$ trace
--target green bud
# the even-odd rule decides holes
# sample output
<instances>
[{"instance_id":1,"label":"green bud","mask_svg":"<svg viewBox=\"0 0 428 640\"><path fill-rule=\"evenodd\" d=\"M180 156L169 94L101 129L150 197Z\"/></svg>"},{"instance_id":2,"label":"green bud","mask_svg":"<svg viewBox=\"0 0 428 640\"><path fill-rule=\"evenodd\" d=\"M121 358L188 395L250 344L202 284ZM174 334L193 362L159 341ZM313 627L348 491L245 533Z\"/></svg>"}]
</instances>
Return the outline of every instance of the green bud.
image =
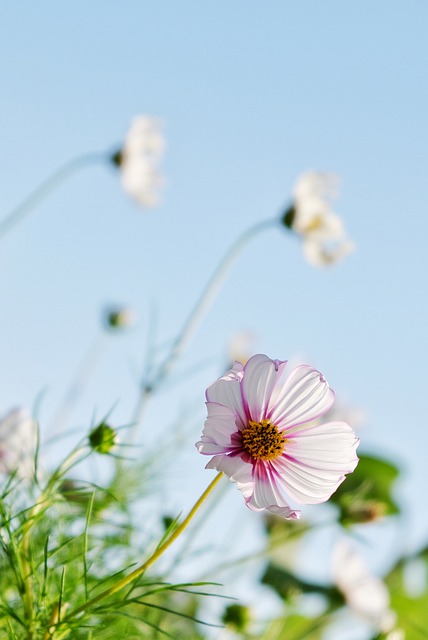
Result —
<instances>
[{"instance_id":1,"label":"green bud","mask_svg":"<svg viewBox=\"0 0 428 640\"><path fill-rule=\"evenodd\" d=\"M283 225L289 229L292 229L293 227L296 213L295 208L292 204L284 213L281 218L281 221Z\"/></svg>"},{"instance_id":2,"label":"green bud","mask_svg":"<svg viewBox=\"0 0 428 640\"><path fill-rule=\"evenodd\" d=\"M89 443L91 448L98 453L103 454L108 454L111 450L118 442L117 432L105 422L101 422L97 427L90 432L89 437Z\"/></svg>"},{"instance_id":3,"label":"green bud","mask_svg":"<svg viewBox=\"0 0 428 640\"><path fill-rule=\"evenodd\" d=\"M244 632L247 628L251 618L250 609L244 605L236 604L231 604L224 610L222 618L222 622L228 627L233 630L239 632Z\"/></svg>"},{"instance_id":4,"label":"green bud","mask_svg":"<svg viewBox=\"0 0 428 640\"><path fill-rule=\"evenodd\" d=\"M171 527L174 522L176 522L176 519L171 517L171 516L166 515L162 517L162 523L164 527L165 532L166 531Z\"/></svg>"},{"instance_id":5,"label":"green bud","mask_svg":"<svg viewBox=\"0 0 428 640\"><path fill-rule=\"evenodd\" d=\"M122 150L120 149L114 153L110 158L111 162L117 167L120 167L122 163L123 157Z\"/></svg>"},{"instance_id":6,"label":"green bud","mask_svg":"<svg viewBox=\"0 0 428 640\"><path fill-rule=\"evenodd\" d=\"M115 330L130 327L135 321L135 315L132 309L124 307L111 307L106 310L104 314L104 323L107 328Z\"/></svg>"}]
</instances>

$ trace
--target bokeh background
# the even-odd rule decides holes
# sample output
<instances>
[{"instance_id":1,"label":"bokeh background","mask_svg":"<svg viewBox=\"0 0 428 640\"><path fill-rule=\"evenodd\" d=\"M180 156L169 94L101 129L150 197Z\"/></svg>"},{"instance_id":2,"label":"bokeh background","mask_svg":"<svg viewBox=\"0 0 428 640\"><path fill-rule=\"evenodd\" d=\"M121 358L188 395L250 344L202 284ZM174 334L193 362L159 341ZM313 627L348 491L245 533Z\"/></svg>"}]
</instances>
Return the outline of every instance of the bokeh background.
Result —
<instances>
[{"instance_id":1,"label":"bokeh background","mask_svg":"<svg viewBox=\"0 0 428 640\"><path fill-rule=\"evenodd\" d=\"M63 185L0 241L1 323L0 412L20 404L36 410L45 440L56 432L55 415L88 351L101 343L98 358L66 425L81 433L106 414L116 426L130 424L148 345L164 349L176 334L223 253L246 228L263 219L279 215L289 203L295 178L307 169L332 171L341 177L341 194L335 205L358 249L334 268L317 269L304 262L299 242L285 231L270 230L254 240L243 253L167 387L151 407L140 443L167 445L172 430L186 422L188 442L175 450L176 465L164 469L174 482L162 499L174 513L188 507L211 476L202 469L206 461L193 451L204 421L204 389L227 367L230 341L242 332L253 335L250 350L281 359L305 360L322 370L344 405L364 416L356 426L364 449L393 459L404 473L396 490L408 518L399 543L409 549L425 542L428 534L426 503L427 467L427 243L428 107L426 38L428 6L425 0L356 2L333 0L249 2L151 2L147 1L58 3L46 0L34 6L21 2L3 3L0 12L1 117L0 122L0 204L2 218L61 164L85 152L110 152L120 145L133 115L145 113L161 117L167 142L163 172L167 181L159 208L143 211L123 193L115 168L106 164L86 168ZM139 322L126 332L115 335L105 333L101 320L104 306L119 303L134 309ZM230 487L229 508L243 511L244 524L257 517L245 511L240 495Z\"/></svg>"}]
</instances>

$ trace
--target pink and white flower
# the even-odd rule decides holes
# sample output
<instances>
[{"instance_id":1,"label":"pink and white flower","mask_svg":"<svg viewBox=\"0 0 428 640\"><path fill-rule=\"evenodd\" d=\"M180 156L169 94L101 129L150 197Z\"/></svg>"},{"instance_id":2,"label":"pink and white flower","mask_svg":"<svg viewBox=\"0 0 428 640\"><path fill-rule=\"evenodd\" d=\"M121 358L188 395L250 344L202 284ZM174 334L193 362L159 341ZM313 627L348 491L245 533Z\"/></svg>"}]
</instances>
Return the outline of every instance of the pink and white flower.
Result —
<instances>
[{"instance_id":1,"label":"pink and white flower","mask_svg":"<svg viewBox=\"0 0 428 640\"><path fill-rule=\"evenodd\" d=\"M223 472L241 491L248 507L256 511L267 510L287 519L297 519L301 514L289 505L285 495L300 504L314 504L326 501L344 480L346 474L354 470L358 462L356 451L359 441L351 427L344 422L336 421L323 424L306 425L327 412L334 404L334 394L321 373L309 365L299 365L283 380L287 361L272 360L264 354L252 356L245 366L236 362L233 368L211 385L206 392L208 415L200 441L195 445L201 454L214 456L205 467Z\"/></svg>"}]
</instances>

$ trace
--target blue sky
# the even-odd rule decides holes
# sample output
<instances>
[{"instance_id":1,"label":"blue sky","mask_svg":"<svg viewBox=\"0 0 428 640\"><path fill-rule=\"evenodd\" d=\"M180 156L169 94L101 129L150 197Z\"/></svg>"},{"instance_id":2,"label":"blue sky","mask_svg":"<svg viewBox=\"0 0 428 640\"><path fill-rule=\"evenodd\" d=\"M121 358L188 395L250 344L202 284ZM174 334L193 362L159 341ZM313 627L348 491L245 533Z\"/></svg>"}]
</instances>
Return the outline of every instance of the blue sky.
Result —
<instances>
[{"instance_id":1,"label":"blue sky","mask_svg":"<svg viewBox=\"0 0 428 640\"><path fill-rule=\"evenodd\" d=\"M403 545L425 540L428 529L426 510L420 508L426 484L427 314L427 116L428 110L426 29L428 5L424 0L367 3L334 1L206 2L76 2L68 4L45 1L32 8L20 1L2 7L0 25L1 114L0 123L0 204L2 216L62 163L85 152L109 150L120 144L132 116L143 112L161 117L168 145L163 168L167 183L160 208L142 212L122 191L113 167L100 165L86 169L67 182L0 243L0 278L2 294L0 411L21 403L31 407L41 393L40 418L45 431L85 351L100 331L100 312L107 303L125 303L136 309L140 323L128 333L106 338L106 349L70 423L83 428L115 406L112 419L122 425L130 420L151 316L156 317L157 344L172 339L221 256L242 231L258 221L278 215L288 203L295 178L306 169L333 171L341 177L341 195L335 205L357 247L357 252L332 269L316 270L304 262L298 242L284 232L270 231L254 240L243 254L176 372L184 381L167 392L149 418L165 430L186 406L190 406L192 439L197 441L204 419L203 390L222 371L231 334L244 330L256 334L254 350L278 359L300 357L321 369L341 399L367 414L359 433L364 449L394 457L406 469L399 494L406 500L412 531ZM192 452L195 476L182 480L191 494L207 482L203 464ZM182 375L197 366L197 375Z\"/></svg>"}]
</instances>

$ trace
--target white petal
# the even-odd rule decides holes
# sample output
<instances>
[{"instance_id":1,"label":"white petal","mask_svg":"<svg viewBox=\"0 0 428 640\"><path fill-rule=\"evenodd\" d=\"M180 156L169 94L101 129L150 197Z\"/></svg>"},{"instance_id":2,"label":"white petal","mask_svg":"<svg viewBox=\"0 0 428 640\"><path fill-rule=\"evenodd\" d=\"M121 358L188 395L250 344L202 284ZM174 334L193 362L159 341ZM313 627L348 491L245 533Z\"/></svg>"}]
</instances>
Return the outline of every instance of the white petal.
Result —
<instances>
[{"instance_id":1,"label":"white petal","mask_svg":"<svg viewBox=\"0 0 428 640\"><path fill-rule=\"evenodd\" d=\"M247 426L247 419L243 403L241 391L241 382L243 375L243 367L241 363L236 362L233 368L215 382L207 389L206 394L207 401L210 402L221 404L233 411L240 420L240 427Z\"/></svg>"},{"instance_id":2,"label":"white petal","mask_svg":"<svg viewBox=\"0 0 428 640\"><path fill-rule=\"evenodd\" d=\"M278 459L274 461L280 475L278 482L286 493L297 502L301 504L318 504L327 500L345 478L345 475L340 476L336 473L330 474L309 468L307 469L284 456L285 461Z\"/></svg>"},{"instance_id":3,"label":"white petal","mask_svg":"<svg viewBox=\"0 0 428 640\"><path fill-rule=\"evenodd\" d=\"M164 148L164 139L160 127L160 123L158 119L143 115L134 119L126 137L121 153L120 171L123 188L141 205L150 207L158 203L159 199L158 194L159 189L163 184L163 179L158 169Z\"/></svg>"},{"instance_id":4,"label":"white petal","mask_svg":"<svg viewBox=\"0 0 428 640\"><path fill-rule=\"evenodd\" d=\"M125 154L152 154L158 156L163 153L165 146L165 141L161 131L162 124L160 119L145 115L141 115L134 118L126 135L124 146L122 152Z\"/></svg>"},{"instance_id":5,"label":"white petal","mask_svg":"<svg viewBox=\"0 0 428 640\"><path fill-rule=\"evenodd\" d=\"M343 259L347 255L351 253L355 250L355 244L351 241L344 238L342 241L337 243L333 246L329 246L329 245L312 238L307 238L303 243L303 252L306 260L314 266L322 267L331 265L336 263Z\"/></svg>"},{"instance_id":6,"label":"white petal","mask_svg":"<svg viewBox=\"0 0 428 640\"><path fill-rule=\"evenodd\" d=\"M345 479L345 474L354 471L358 461L355 451L359 441L350 427L344 423L329 423L325 425L321 425L296 433L289 438L283 456L271 462L279 474L278 484L297 502L305 504L314 504L326 501Z\"/></svg>"},{"instance_id":7,"label":"white petal","mask_svg":"<svg viewBox=\"0 0 428 640\"><path fill-rule=\"evenodd\" d=\"M207 402L208 417L207 417L202 434L201 441L195 445L200 453L210 455L220 453L226 453L236 448L237 444L232 442L232 436L237 433L236 420L236 415L232 410L225 406L217 403Z\"/></svg>"},{"instance_id":8,"label":"white petal","mask_svg":"<svg viewBox=\"0 0 428 640\"><path fill-rule=\"evenodd\" d=\"M143 158L135 157L128 160L122 165L122 184L125 191L135 199L141 205L150 207L155 205L159 202L158 191L162 185L163 181L158 171L153 167Z\"/></svg>"},{"instance_id":9,"label":"white petal","mask_svg":"<svg viewBox=\"0 0 428 640\"><path fill-rule=\"evenodd\" d=\"M222 472L233 482L237 483L237 487L241 492L246 500L252 495L254 487L253 475L253 466L250 464L242 460L241 456L217 455L210 460L206 466L206 468L212 468Z\"/></svg>"},{"instance_id":10,"label":"white petal","mask_svg":"<svg viewBox=\"0 0 428 640\"><path fill-rule=\"evenodd\" d=\"M287 438L286 453L306 465L338 472L342 474L352 472L357 465L358 459L356 452L359 442L353 430L347 423L338 421L321 424L291 433Z\"/></svg>"},{"instance_id":11,"label":"white petal","mask_svg":"<svg viewBox=\"0 0 428 640\"><path fill-rule=\"evenodd\" d=\"M279 391L277 399L268 416L273 423L283 428L296 426L315 419L327 412L334 403L334 392L329 388L328 384L320 372L308 365L300 365L294 369L288 377Z\"/></svg>"},{"instance_id":12,"label":"white petal","mask_svg":"<svg viewBox=\"0 0 428 640\"><path fill-rule=\"evenodd\" d=\"M249 416L255 421L259 421L265 417L268 409L273 390L282 374L286 363L285 361L272 360L265 355L260 354L252 357L247 363L244 369L244 375L242 383L242 394L244 403L248 409Z\"/></svg>"},{"instance_id":13,"label":"white petal","mask_svg":"<svg viewBox=\"0 0 428 640\"><path fill-rule=\"evenodd\" d=\"M300 175L296 181L294 188L294 198L298 205L300 204L309 198L317 198L324 201L329 201L337 194L339 178L333 173L314 171L306 171Z\"/></svg>"}]
</instances>

